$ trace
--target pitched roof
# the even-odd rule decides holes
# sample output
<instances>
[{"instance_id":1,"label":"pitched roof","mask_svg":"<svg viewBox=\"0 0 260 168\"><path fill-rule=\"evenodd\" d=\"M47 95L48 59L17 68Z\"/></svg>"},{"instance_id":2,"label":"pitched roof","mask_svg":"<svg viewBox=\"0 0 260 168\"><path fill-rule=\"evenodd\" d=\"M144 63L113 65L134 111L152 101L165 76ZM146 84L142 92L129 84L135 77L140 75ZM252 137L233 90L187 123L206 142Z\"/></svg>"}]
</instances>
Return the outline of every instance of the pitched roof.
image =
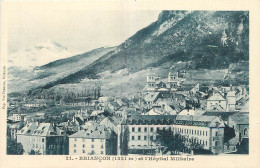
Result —
<instances>
[{"instance_id":1,"label":"pitched roof","mask_svg":"<svg viewBox=\"0 0 260 168\"><path fill-rule=\"evenodd\" d=\"M155 101L157 97L158 97L160 93L158 92L151 92L147 93L144 97L144 100L147 102L151 102Z\"/></svg>"},{"instance_id":2,"label":"pitched roof","mask_svg":"<svg viewBox=\"0 0 260 168\"><path fill-rule=\"evenodd\" d=\"M177 120L181 120L192 121L196 121L211 122L213 120L215 120L213 119L217 116L190 116L182 115L178 115L176 119Z\"/></svg>"},{"instance_id":3,"label":"pitched roof","mask_svg":"<svg viewBox=\"0 0 260 168\"><path fill-rule=\"evenodd\" d=\"M102 113L104 113L104 111L102 110L94 110L91 114L90 116L96 116Z\"/></svg>"},{"instance_id":4,"label":"pitched roof","mask_svg":"<svg viewBox=\"0 0 260 168\"><path fill-rule=\"evenodd\" d=\"M235 114L231 116L230 117L231 121L232 120L237 124L249 124L249 116L247 115Z\"/></svg>"},{"instance_id":5,"label":"pitched roof","mask_svg":"<svg viewBox=\"0 0 260 168\"><path fill-rule=\"evenodd\" d=\"M194 116L178 115L176 119L177 124L186 125L200 126L213 127L223 127L225 126L223 122L220 117L214 116Z\"/></svg>"},{"instance_id":6,"label":"pitched roof","mask_svg":"<svg viewBox=\"0 0 260 168\"><path fill-rule=\"evenodd\" d=\"M152 123L150 124L154 124L158 123L158 121L162 122L166 122L164 123L165 125L169 124L173 124L173 120L174 121L177 115L130 115L132 116L128 118L127 121L130 124L147 124L147 122ZM171 120L172 122L167 122Z\"/></svg>"},{"instance_id":7,"label":"pitched roof","mask_svg":"<svg viewBox=\"0 0 260 168\"><path fill-rule=\"evenodd\" d=\"M206 110L209 111L215 111L222 112L226 112L226 109L219 104L215 105L216 104L212 105Z\"/></svg>"},{"instance_id":8,"label":"pitched roof","mask_svg":"<svg viewBox=\"0 0 260 168\"><path fill-rule=\"evenodd\" d=\"M59 128L54 128L51 123L40 123L40 125L33 131L32 135L39 136L59 136L61 135L59 131L57 129Z\"/></svg>"},{"instance_id":9,"label":"pitched roof","mask_svg":"<svg viewBox=\"0 0 260 168\"><path fill-rule=\"evenodd\" d=\"M165 113L162 107L154 106L156 107L154 107L149 111L144 114L145 115L163 115Z\"/></svg>"},{"instance_id":10,"label":"pitched roof","mask_svg":"<svg viewBox=\"0 0 260 168\"><path fill-rule=\"evenodd\" d=\"M181 107L178 105L174 103L170 104L172 105L169 105L174 111L175 109L178 114L181 110Z\"/></svg>"},{"instance_id":11,"label":"pitched roof","mask_svg":"<svg viewBox=\"0 0 260 168\"><path fill-rule=\"evenodd\" d=\"M85 129L81 130L74 134L69 136L69 138L77 138L94 139L109 139L111 134L110 133L105 127L106 126L100 125L96 125L94 124L89 126Z\"/></svg>"},{"instance_id":12,"label":"pitched roof","mask_svg":"<svg viewBox=\"0 0 260 168\"><path fill-rule=\"evenodd\" d=\"M215 94L208 98L207 100L212 101L224 101L225 100L223 96L219 93L215 93Z\"/></svg>"},{"instance_id":13,"label":"pitched roof","mask_svg":"<svg viewBox=\"0 0 260 168\"><path fill-rule=\"evenodd\" d=\"M26 124L20 131L19 130L17 134L20 135L31 135L36 128L37 130L38 124L39 123L30 123Z\"/></svg>"},{"instance_id":14,"label":"pitched roof","mask_svg":"<svg viewBox=\"0 0 260 168\"><path fill-rule=\"evenodd\" d=\"M201 115L206 116L217 116L221 117L224 121L227 121L229 117L230 116L231 116L237 113L238 112L214 112L210 111L209 113L209 111L204 113Z\"/></svg>"},{"instance_id":15,"label":"pitched roof","mask_svg":"<svg viewBox=\"0 0 260 168\"><path fill-rule=\"evenodd\" d=\"M181 107L180 106L175 103L177 102L175 102L170 98L166 98L162 99L158 99L157 103L162 105L163 104L170 106L171 108L177 112L177 113L181 111Z\"/></svg>"},{"instance_id":16,"label":"pitched roof","mask_svg":"<svg viewBox=\"0 0 260 168\"><path fill-rule=\"evenodd\" d=\"M195 110L191 109L184 109L178 114L181 115L195 115Z\"/></svg>"}]
</instances>

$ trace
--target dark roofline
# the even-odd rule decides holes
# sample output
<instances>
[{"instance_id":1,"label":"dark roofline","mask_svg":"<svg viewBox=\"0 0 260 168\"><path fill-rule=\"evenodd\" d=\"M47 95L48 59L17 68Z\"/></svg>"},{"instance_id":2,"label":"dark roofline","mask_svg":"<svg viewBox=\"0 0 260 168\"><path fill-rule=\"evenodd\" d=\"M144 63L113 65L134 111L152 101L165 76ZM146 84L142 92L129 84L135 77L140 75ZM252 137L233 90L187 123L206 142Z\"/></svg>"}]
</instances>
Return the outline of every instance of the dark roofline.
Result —
<instances>
[{"instance_id":1,"label":"dark roofline","mask_svg":"<svg viewBox=\"0 0 260 168\"><path fill-rule=\"evenodd\" d=\"M188 120L184 119L177 119L177 116L179 115L157 115L153 116L145 115L137 115L139 116L134 116L127 119L127 125L181 125L194 126L209 127L209 124L212 122L210 121L194 121L191 119Z\"/></svg>"}]
</instances>

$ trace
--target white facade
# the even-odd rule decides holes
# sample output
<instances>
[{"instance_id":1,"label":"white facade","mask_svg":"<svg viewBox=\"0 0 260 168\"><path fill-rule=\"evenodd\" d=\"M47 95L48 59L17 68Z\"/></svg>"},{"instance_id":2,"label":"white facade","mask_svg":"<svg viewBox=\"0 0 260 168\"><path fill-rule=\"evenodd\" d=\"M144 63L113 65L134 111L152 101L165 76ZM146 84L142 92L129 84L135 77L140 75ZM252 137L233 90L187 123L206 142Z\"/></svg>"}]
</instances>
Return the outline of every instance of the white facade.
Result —
<instances>
[{"instance_id":1,"label":"white facade","mask_svg":"<svg viewBox=\"0 0 260 168\"><path fill-rule=\"evenodd\" d=\"M69 138L69 155L102 155L106 155L106 150L105 144L106 146L106 139L94 139L76 138Z\"/></svg>"},{"instance_id":2,"label":"white facade","mask_svg":"<svg viewBox=\"0 0 260 168\"><path fill-rule=\"evenodd\" d=\"M204 149L210 149L210 128L208 127L188 126L182 125L129 125L129 132L130 130L129 139L129 144L128 142L129 149L154 149L159 146L160 146L160 144L155 142L156 140L157 131L158 129L163 130L163 129L168 130L172 130L174 134L178 133L190 139L196 139L196 142L204 147Z\"/></svg>"},{"instance_id":3,"label":"white facade","mask_svg":"<svg viewBox=\"0 0 260 168\"><path fill-rule=\"evenodd\" d=\"M32 146L30 135L26 136L28 135L18 134L17 135L17 142L22 144L23 146L24 151L24 155L29 155L31 151L32 147Z\"/></svg>"},{"instance_id":4,"label":"white facade","mask_svg":"<svg viewBox=\"0 0 260 168\"><path fill-rule=\"evenodd\" d=\"M128 148L131 149L154 149L159 146L159 143L154 142L156 141L157 129L163 130L163 129L167 130L172 129L172 125L129 125L129 137Z\"/></svg>"},{"instance_id":5,"label":"white facade","mask_svg":"<svg viewBox=\"0 0 260 168\"><path fill-rule=\"evenodd\" d=\"M128 125L129 129L129 136L128 149L142 150L147 149L157 149L161 147L160 143L156 141L157 135L157 131L159 130L172 131L173 134L180 134L182 137L185 144L186 142L191 145L194 144L198 145L204 149L209 150L214 153L223 153L224 143L224 124L222 120L218 117L210 117L206 116L194 117L190 118L189 116L177 116L176 123L172 124L163 125L159 124L155 125L147 124L148 125L130 124ZM155 119L156 122L159 119Z\"/></svg>"},{"instance_id":6,"label":"white facade","mask_svg":"<svg viewBox=\"0 0 260 168\"><path fill-rule=\"evenodd\" d=\"M227 107L227 102L220 93L214 93L214 95L210 97L207 101L207 110L212 110L225 111Z\"/></svg>"}]
</instances>

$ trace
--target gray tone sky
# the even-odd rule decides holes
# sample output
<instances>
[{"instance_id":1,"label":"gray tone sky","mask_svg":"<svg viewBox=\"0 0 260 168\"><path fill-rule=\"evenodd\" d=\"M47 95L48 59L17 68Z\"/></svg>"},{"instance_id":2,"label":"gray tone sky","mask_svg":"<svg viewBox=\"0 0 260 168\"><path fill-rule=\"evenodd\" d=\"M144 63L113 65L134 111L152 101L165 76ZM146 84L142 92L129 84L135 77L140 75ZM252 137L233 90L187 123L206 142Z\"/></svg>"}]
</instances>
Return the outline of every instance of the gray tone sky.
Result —
<instances>
[{"instance_id":1,"label":"gray tone sky","mask_svg":"<svg viewBox=\"0 0 260 168\"><path fill-rule=\"evenodd\" d=\"M94 10L89 10L83 7L76 7L69 5L60 6L53 4L40 5L29 3L22 4L10 4L6 9L8 36L8 48L9 52L13 52L17 50L31 47L39 43L50 40L59 42L65 46L72 50L85 52L95 48L106 46L113 46L118 45L134 34L139 30L147 26L157 20L160 11L122 10Z\"/></svg>"}]
</instances>

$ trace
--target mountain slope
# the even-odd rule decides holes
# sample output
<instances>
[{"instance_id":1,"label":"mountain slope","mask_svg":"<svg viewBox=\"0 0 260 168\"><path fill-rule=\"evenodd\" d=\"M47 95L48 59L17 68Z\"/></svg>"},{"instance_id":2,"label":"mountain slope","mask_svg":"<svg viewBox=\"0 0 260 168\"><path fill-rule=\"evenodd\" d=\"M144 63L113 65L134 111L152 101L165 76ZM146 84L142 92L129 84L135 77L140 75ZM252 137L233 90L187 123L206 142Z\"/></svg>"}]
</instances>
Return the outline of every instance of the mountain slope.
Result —
<instances>
[{"instance_id":1,"label":"mountain slope","mask_svg":"<svg viewBox=\"0 0 260 168\"><path fill-rule=\"evenodd\" d=\"M18 92L32 89L33 88L39 87L48 83L57 81L57 80L74 73L87 66L99 58L108 53L114 50L113 46L108 48L100 48L81 54L75 56L54 61L39 67L35 67L34 69L23 69L19 67L12 67L8 68L8 91L9 93L14 92Z\"/></svg>"},{"instance_id":2,"label":"mountain slope","mask_svg":"<svg viewBox=\"0 0 260 168\"><path fill-rule=\"evenodd\" d=\"M115 72L121 69L126 69L130 73L134 73L140 71L149 67L170 66L178 61L189 62L186 68L191 69L227 69L231 63L249 60L249 14L245 11L232 11L228 12L218 11L164 11L159 15L158 20L147 27L139 31L119 46L114 50L106 54L87 66L70 75L42 86L41 88L47 89L60 84L75 83L79 82L86 78L92 79L96 79L100 78L99 73L107 71Z\"/></svg>"}]
</instances>

